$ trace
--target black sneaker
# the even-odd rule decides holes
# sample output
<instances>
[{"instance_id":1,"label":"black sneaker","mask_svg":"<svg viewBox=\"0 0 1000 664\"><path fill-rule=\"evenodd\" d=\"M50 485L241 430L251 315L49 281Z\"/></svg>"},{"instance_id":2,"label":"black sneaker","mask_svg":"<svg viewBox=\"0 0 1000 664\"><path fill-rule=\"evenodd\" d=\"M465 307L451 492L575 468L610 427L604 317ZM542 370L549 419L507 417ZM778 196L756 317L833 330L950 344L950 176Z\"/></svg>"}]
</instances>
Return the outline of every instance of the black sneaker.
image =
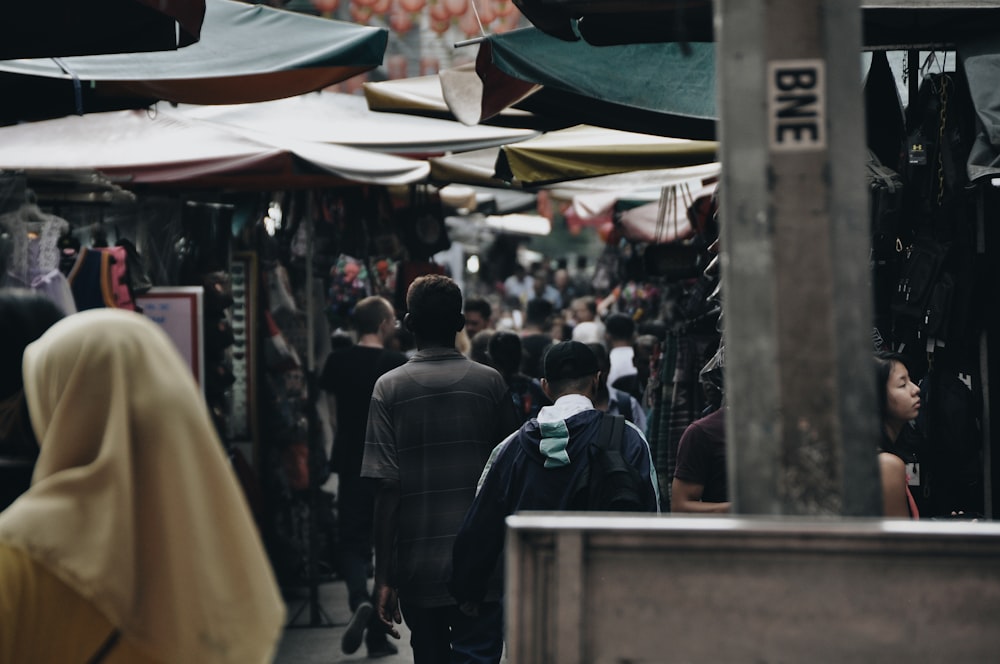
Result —
<instances>
[{"instance_id":1,"label":"black sneaker","mask_svg":"<svg viewBox=\"0 0 1000 664\"><path fill-rule=\"evenodd\" d=\"M392 656L398 654L398 648L392 643L387 640L384 640L379 643L373 644L369 644L367 650L367 657L370 659L374 659Z\"/></svg>"},{"instance_id":2,"label":"black sneaker","mask_svg":"<svg viewBox=\"0 0 1000 664\"><path fill-rule=\"evenodd\" d=\"M369 602L366 601L361 603L354 612L342 637L341 648L344 653L351 654L358 650L363 640L365 630L369 622L374 606Z\"/></svg>"}]
</instances>

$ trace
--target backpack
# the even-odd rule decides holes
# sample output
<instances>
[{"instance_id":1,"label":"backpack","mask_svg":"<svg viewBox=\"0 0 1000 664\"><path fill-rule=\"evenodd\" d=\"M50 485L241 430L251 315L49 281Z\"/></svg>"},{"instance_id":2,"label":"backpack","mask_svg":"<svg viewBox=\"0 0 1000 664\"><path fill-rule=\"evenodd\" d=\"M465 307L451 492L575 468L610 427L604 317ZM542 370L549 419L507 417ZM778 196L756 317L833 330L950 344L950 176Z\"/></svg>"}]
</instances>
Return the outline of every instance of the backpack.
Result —
<instances>
[{"instance_id":1,"label":"backpack","mask_svg":"<svg viewBox=\"0 0 1000 664\"><path fill-rule=\"evenodd\" d=\"M587 470L581 474L572 490L570 509L584 511L647 511L643 504L641 488L643 480L639 472L623 458L621 448L626 424L624 416L604 414L597 437L588 447L589 464Z\"/></svg>"},{"instance_id":2,"label":"backpack","mask_svg":"<svg viewBox=\"0 0 1000 664\"><path fill-rule=\"evenodd\" d=\"M612 392L615 402L617 403L619 414L623 416L626 420L634 422L632 406L631 396L628 392L614 388L612 388Z\"/></svg>"}]
</instances>

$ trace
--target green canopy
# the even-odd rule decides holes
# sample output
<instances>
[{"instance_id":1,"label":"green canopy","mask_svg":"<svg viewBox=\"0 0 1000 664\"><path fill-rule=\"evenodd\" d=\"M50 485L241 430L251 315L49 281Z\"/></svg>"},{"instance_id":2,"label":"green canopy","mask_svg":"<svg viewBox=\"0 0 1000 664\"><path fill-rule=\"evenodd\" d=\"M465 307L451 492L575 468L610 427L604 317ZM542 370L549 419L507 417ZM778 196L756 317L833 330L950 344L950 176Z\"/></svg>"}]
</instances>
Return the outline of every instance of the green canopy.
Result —
<instances>
[{"instance_id":1,"label":"green canopy","mask_svg":"<svg viewBox=\"0 0 1000 664\"><path fill-rule=\"evenodd\" d=\"M596 47L582 41L569 42L554 38L534 27L488 37L480 46L475 69L484 89L479 98L467 103L480 103L480 109L452 108L458 118L477 116L482 122L510 104L540 114L574 122L657 135L707 140L715 139L715 44L706 42L642 44ZM445 88L445 97L452 105L452 97ZM442 86L450 83L442 72Z\"/></svg>"}]
</instances>

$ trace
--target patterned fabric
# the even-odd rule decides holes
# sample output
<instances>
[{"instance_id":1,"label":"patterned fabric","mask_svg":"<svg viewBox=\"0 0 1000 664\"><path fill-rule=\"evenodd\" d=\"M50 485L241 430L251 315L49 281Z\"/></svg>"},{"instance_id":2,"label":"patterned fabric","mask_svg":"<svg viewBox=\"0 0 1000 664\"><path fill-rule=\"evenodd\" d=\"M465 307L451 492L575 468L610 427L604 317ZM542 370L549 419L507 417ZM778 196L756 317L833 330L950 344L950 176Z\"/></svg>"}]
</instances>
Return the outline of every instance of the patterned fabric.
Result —
<instances>
[{"instance_id":1,"label":"patterned fabric","mask_svg":"<svg viewBox=\"0 0 1000 664\"><path fill-rule=\"evenodd\" d=\"M26 288L40 292L57 304L66 314L76 313L77 309L65 276L59 271L60 257L58 246L59 237L69 229L69 222L59 217L42 213L37 206L28 204L13 212L0 216L0 226L10 234L13 247L7 273L2 281L6 286Z\"/></svg>"}]
</instances>

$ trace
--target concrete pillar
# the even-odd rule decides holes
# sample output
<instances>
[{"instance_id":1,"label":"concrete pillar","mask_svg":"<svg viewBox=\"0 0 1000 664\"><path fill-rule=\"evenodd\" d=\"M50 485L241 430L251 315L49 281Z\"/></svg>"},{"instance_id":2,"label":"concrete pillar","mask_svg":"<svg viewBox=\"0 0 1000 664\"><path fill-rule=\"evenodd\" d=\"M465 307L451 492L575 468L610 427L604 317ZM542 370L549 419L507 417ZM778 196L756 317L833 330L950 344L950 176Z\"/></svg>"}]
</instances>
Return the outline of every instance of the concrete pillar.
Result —
<instances>
[{"instance_id":1,"label":"concrete pillar","mask_svg":"<svg viewBox=\"0 0 1000 664\"><path fill-rule=\"evenodd\" d=\"M736 512L747 514L878 514L881 508L876 461L877 427L871 352L871 298L868 261L869 240L861 75L861 15L858 0L715 0L722 176L721 192L722 266L726 354L727 432L731 498Z\"/></svg>"}]
</instances>

